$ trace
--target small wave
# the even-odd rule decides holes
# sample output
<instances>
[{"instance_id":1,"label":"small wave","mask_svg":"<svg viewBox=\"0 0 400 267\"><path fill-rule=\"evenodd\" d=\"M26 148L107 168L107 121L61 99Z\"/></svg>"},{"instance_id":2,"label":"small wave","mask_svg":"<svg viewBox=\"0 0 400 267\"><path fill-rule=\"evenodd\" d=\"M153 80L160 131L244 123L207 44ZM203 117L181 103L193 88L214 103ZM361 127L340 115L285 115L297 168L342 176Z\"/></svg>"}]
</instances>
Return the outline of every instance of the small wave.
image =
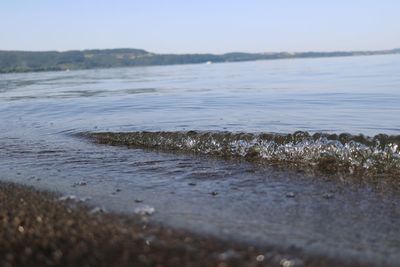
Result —
<instances>
[{"instance_id":1,"label":"small wave","mask_svg":"<svg viewBox=\"0 0 400 267\"><path fill-rule=\"evenodd\" d=\"M400 136L390 136L381 134L371 137L361 135L316 133L312 135L307 132L299 131L292 134L260 133L207 132L190 131L186 132L137 132L115 133L110 132L90 133L82 133L81 135L102 144L117 145L123 145L135 148L146 148L166 150L175 150L191 152L202 154L220 156L226 158L241 158L253 161L278 162L300 164L316 167L324 171L332 172L341 171L352 172L369 170L377 173L400 172Z\"/></svg>"}]
</instances>

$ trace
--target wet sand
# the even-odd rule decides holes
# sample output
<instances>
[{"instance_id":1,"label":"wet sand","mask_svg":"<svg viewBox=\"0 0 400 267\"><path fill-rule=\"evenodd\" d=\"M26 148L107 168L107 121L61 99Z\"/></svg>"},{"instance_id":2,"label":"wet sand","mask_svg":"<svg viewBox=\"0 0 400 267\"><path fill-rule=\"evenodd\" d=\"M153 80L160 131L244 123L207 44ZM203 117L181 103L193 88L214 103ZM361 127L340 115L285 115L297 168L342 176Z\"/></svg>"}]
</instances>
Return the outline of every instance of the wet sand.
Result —
<instances>
[{"instance_id":1,"label":"wet sand","mask_svg":"<svg viewBox=\"0 0 400 267\"><path fill-rule=\"evenodd\" d=\"M154 224L149 224L147 215L140 215L131 216L99 212L94 212L90 207L71 201L61 201L57 195L53 193L38 191L30 187L8 183L0 183L0 255L0 266L7 266L220 266L355 266L362 266L356 263L346 263L333 259L303 255L300 251L280 251L272 248L262 247L255 247L240 243L224 241L183 231L170 229Z\"/></svg>"}]
</instances>

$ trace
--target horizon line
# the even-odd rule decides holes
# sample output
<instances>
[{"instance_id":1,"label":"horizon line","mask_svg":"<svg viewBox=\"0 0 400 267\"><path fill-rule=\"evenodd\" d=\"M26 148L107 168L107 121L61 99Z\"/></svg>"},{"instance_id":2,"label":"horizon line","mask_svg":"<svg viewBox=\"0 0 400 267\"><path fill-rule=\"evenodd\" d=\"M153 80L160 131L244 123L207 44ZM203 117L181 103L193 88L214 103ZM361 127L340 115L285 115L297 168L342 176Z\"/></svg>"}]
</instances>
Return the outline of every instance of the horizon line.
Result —
<instances>
[{"instance_id":1,"label":"horizon line","mask_svg":"<svg viewBox=\"0 0 400 267\"><path fill-rule=\"evenodd\" d=\"M358 52L372 52L389 51L400 50L400 46L395 48L387 49L365 50L310 50L304 51L306 50L300 51L278 51L272 52L274 51L255 52L237 51L232 51L223 53L201 52L179 53L172 53L166 52L160 53L152 52L142 48L117 47L113 48L93 48L79 49L57 50L16 50L0 49L0 52L36 52L40 53L53 52L61 53L70 52L76 51L81 52L97 50L125 50L123 49L132 50L137 50L146 52L150 54L161 55L203 55L201 54L223 55L233 53L261 54L266 54L270 53L273 54L286 53L290 54L305 53L334 53L341 52L345 53Z\"/></svg>"}]
</instances>

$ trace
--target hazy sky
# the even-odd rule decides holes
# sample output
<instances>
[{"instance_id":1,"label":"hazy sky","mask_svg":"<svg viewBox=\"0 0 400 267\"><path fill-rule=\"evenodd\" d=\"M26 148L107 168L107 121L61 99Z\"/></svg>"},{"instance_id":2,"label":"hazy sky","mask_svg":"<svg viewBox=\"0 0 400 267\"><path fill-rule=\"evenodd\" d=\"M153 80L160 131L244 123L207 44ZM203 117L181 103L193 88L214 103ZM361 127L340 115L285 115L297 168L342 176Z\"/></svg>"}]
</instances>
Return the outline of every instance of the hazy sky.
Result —
<instances>
[{"instance_id":1,"label":"hazy sky","mask_svg":"<svg viewBox=\"0 0 400 267\"><path fill-rule=\"evenodd\" d=\"M0 0L0 50L60 50L127 47L132 48L142 48L152 52L167 53L209 52L216 53L235 51L260 52L275 51L297 51L370 50L387 49L400 47L400 0L235 0L57 0Z\"/></svg>"}]
</instances>

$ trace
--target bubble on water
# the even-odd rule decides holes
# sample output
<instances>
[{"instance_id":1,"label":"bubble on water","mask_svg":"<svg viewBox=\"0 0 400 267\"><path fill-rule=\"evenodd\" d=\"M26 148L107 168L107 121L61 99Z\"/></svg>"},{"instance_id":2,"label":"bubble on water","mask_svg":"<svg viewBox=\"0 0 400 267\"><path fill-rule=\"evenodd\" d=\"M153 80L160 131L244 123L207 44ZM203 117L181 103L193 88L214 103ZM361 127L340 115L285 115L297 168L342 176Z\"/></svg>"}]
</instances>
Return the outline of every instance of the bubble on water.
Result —
<instances>
[{"instance_id":1,"label":"bubble on water","mask_svg":"<svg viewBox=\"0 0 400 267\"><path fill-rule=\"evenodd\" d=\"M183 132L141 132L119 133L85 133L84 136L89 137L100 143L115 145L127 145L131 147L137 147L154 148L166 150L178 150L220 156L227 158L243 158L250 160L298 163L310 166L317 166L323 170L330 171L344 170L350 172L360 169L367 170L379 170L384 171L400 169L400 136L394 136L378 135L374 137L354 136L347 134L333 135L318 133L311 135L306 132L296 132L292 134L252 133L210 132L197 132L193 131Z\"/></svg>"}]
</instances>

